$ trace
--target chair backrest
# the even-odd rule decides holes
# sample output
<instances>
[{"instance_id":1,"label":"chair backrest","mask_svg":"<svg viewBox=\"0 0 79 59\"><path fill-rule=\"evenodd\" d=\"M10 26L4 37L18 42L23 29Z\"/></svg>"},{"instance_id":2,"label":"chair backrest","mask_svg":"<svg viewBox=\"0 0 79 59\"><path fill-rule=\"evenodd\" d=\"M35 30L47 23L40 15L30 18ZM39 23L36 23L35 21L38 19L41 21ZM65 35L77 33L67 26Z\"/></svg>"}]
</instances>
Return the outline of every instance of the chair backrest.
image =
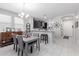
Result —
<instances>
[{"instance_id":1,"label":"chair backrest","mask_svg":"<svg viewBox=\"0 0 79 59\"><path fill-rule=\"evenodd\" d=\"M41 40L43 40L43 36L45 35L41 34Z\"/></svg>"},{"instance_id":2,"label":"chair backrest","mask_svg":"<svg viewBox=\"0 0 79 59\"><path fill-rule=\"evenodd\" d=\"M40 42L40 37L39 33L32 33L32 35L33 37L37 37L40 44L41 40Z\"/></svg>"},{"instance_id":3,"label":"chair backrest","mask_svg":"<svg viewBox=\"0 0 79 59\"><path fill-rule=\"evenodd\" d=\"M48 39L48 34L41 34L41 39Z\"/></svg>"},{"instance_id":4,"label":"chair backrest","mask_svg":"<svg viewBox=\"0 0 79 59\"><path fill-rule=\"evenodd\" d=\"M20 35L17 36L18 44L19 48L22 49L23 49L23 45L24 45L23 41L23 37Z\"/></svg>"},{"instance_id":5,"label":"chair backrest","mask_svg":"<svg viewBox=\"0 0 79 59\"><path fill-rule=\"evenodd\" d=\"M32 36L39 37L39 33L32 33Z\"/></svg>"},{"instance_id":6,"label":"chair backrest","mask_svg":"<svg viewBox=\"0 0 79 59\"><path fill-rule=\"evenodd\" d=\"M18 44L17 43L16 35L14 34L12 34L14 44Z\"/></svg>"}]
</instances>

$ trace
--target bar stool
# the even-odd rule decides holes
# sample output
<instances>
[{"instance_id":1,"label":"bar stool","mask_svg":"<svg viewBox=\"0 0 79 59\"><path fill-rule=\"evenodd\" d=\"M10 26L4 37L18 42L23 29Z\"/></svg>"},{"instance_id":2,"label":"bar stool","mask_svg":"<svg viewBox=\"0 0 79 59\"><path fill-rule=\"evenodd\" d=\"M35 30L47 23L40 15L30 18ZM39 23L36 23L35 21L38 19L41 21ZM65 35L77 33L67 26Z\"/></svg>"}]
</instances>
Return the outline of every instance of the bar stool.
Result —
<instances>
[{"instance_id":1,"label":"bar stool","mask_svg":"<svg viewBox=\"0 0 79 59\"><path fill-rule=\"evenodd\" d=\"M46 34L41 34L41 40L45 42L46 45L48 42L48 35Z\"/></svg>"}]
</instances>

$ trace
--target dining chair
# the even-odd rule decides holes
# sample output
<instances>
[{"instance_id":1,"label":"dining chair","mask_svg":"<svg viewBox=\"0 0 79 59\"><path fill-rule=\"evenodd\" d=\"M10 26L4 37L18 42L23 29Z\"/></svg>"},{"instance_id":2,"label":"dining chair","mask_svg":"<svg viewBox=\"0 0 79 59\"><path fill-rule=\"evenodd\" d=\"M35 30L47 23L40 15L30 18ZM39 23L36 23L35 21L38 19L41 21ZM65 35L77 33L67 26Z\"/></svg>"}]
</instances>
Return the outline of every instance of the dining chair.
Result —
<instances>
[{"instance_id":1,"label":"dining chair","mask_svg":"<svg viewBox=\"0 0 79 59\"><path fill-rule=\"evenodd\" d=\"M45 34L45 44L49 43L48 42L48 36L49 35Z\"/></svg>"},{"instance_id":2,"label":"dining chair","mask_svg":"<svg viewBox=\"0 0 79 59\"><path fill-rule=\"evenodd\" d=\"M37 37L39 37L39 33L32 33L32 36Z\"/></svg>"},{"instance_id":3,"label":"dining chair","mask_svg":"<svg viewBox=\"0 0 79 59\"><path fill-rule=\"evenodd\" d=\"M37 37L38 39L36 44L34 45L36 48L37 50L40 46L40 37L39 33L32 33L32 34L33 37ZM39 44L39 47L36 45ZM40 50L40 49L39 48L39 50Z\"/></svg>"},{"instance_id":4,"label":"dining chair","mask_svg":"<svg viewBox=\"0 0 79 59\"><path fill-rule=\"evenodd\" d=\"M46 34L41 34L41 39L44 43L45 42L46 45L48 42L48 35Z\"/></svg>"},{"instance_id":5,"label":"dining chair","mask_svg":"<svg viewBox=\"0 0 79 59\"><path fill-rule=\"evenodd\" d=\"M41 34L41 41L45 42L44 41L44 34Z\"/></svg>"},{"instance_id":6,"label":"dining chair","mask_svg":"<svg viewBox=\"0 0 79 59\"><path fill-rule=\"evenodd\" d=\"M14 45L13 49L16 50L17 53L17 43L18 45L17 39L15 34L12 34L13 42Z\"/></svg>"},{"instance_id":7,"label":"dining chair","mask_svg":"<svg viewBox=\"0 0 79 59\"><path fill-rule=\"evenodd\" d=\"M28 46L29 50L27 50L31 52L29 53L32 53L35 47L37 51L38 46L37 45L37 40L35 41L28 43ZM39 37L39 34L37 33L32 33L31 31L30 36L37 37Z\"/></svg>"},{"instance_id":8,"label":"dining chair","mask_svg":"<svg viewBox=\"0 0 79 59\"><path fill-rule=\"evenodd\" d=\"M25 50L25 43L23 41L23 37L20 35L17 36L18 44L18 56L21 51L21 55L22 57Z\"/></svg>"}]
</instances>

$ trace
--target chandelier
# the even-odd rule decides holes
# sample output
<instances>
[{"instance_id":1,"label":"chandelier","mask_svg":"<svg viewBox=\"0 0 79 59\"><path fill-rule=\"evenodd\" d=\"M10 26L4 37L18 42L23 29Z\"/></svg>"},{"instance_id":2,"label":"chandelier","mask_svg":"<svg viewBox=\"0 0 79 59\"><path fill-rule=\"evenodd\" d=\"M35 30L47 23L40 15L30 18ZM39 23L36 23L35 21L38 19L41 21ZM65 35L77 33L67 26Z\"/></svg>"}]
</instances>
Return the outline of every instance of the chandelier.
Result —
<instances>
[{"instance_id":1,"label":"chandelier","mask_svg":"<svg viewBox=\"0 0 79 59\"><path fill-rule=\"evenodd\" d=\"M25 7L25 3L23 3L21 12L17 15L21 18L26 18L30 16L29 14L26 14L25 10L24 12Z\"/></svg>"}]
</instances>

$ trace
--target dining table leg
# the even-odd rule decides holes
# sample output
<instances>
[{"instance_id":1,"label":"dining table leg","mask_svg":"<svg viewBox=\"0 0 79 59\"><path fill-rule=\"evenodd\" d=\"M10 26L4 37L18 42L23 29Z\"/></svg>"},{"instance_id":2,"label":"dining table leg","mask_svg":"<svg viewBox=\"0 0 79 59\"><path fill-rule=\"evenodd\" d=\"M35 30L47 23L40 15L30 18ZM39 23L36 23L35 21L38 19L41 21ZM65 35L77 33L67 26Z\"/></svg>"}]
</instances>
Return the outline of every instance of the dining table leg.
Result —
<instances>
[{"instance_id":1,"label":"dining table leg","mask_svg":"<svg viewBox=\"0 0 79 59\"><path fill-rule=\"evenodd\" d=\"M40 39L38 39L38 49L40 52Z\"/></svg>"}]
</instances>

